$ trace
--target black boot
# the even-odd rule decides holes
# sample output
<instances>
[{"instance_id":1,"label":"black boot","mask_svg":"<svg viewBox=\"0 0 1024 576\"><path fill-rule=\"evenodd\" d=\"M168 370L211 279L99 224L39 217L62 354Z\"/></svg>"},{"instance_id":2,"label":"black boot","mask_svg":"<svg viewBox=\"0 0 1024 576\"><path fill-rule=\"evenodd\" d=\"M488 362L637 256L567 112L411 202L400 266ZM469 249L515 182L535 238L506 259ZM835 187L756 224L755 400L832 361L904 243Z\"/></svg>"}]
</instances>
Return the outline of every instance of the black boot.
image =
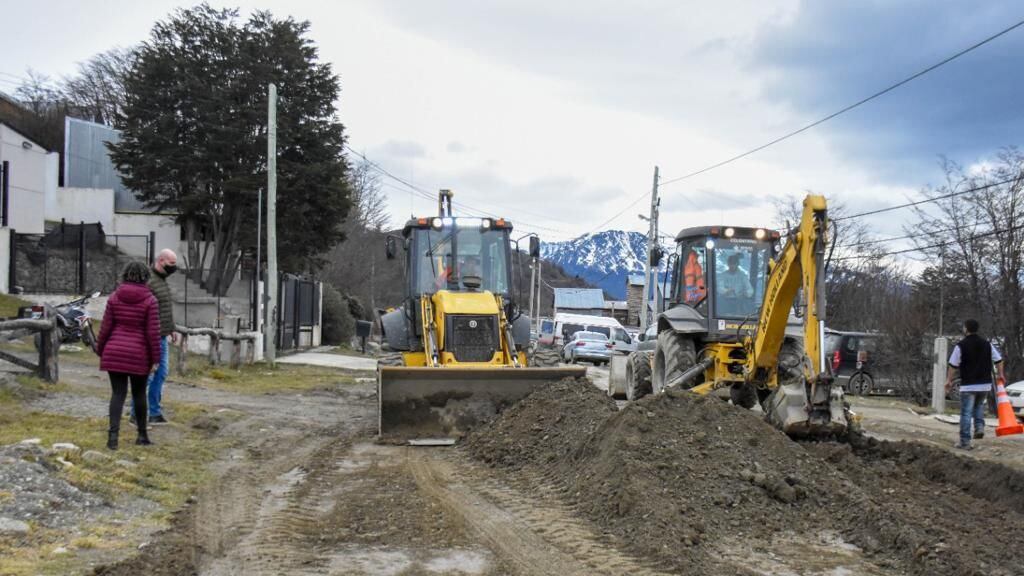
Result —
<instances>
[{"instance_id":1,"label":"black boot","mask_svg":"<svg viewBox=\"0 0 1024 576\"><path fill-rule=\"evenodd\" d=\"M118 431L108 431L108 440L106 446L108 449L113 451L118 449Z\"/></svg>"},{"instance_id":2,"label":"black boot","mask_svg":"<svg viewBox=\"0 0 1024 576\"><path fill-rule=\"evenodd\" d=\"M152 445L152 443L148 437L148 432L145 430L140 430L136 441L136 445Z\"/></svg>"}]
</instances>

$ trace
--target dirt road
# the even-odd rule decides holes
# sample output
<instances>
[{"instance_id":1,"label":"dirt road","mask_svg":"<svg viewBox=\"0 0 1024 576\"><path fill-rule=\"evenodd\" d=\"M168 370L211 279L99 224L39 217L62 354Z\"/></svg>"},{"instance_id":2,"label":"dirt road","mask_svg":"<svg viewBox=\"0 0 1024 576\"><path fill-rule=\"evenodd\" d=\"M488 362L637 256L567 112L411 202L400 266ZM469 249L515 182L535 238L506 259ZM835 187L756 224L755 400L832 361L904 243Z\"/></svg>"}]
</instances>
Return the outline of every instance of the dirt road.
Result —
<instances>
[{"instance_id":1,"label":"dirt road","mask_svg":"<svg viewBox=\"0 0 1024 576\"><path fill-rule=\"evenodd\" d=\"M930 451L797 444L759 424L760 420L717 401L699 407L669 397L623 411L589 384L523 402L471 443L455 448L418 448L376 444L373 439L376 403L371 381L297 394L250 395L172 385L167 394L242 414L216 433L234 445L214 466L212 480L137 557L97 570L97 574L221 575L592 574L960 574L974 557L959 547L956 527L963 525L965 538L988 532L992 516L1019 523L1024 517L1024 501L1012 496L1022 477L1004 468L964 468ZM896 421L882 405L864 409L868 422ZM994 575L1022 573L993 564L983 548L977 552ZM898 421L885 430L915 434Z\"/></svg>"}]
</instances>

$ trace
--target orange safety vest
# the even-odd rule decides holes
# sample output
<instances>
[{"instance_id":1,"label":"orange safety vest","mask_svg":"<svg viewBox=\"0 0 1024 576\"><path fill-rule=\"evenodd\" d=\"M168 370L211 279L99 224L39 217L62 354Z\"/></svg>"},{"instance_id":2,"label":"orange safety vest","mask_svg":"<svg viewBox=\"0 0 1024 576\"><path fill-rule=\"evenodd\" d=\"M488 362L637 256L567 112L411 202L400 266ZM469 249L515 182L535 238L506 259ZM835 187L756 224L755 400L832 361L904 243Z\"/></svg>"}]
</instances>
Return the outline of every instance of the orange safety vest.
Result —
<instances>
[{"instance_id":1,"label":"orange safety vest","mask_svg":"<svg viewBox=\"0 0 1024 576\"><path fill-rule=\"evenodd\" d=\"M684 267L684 301L688 303L696 302L700 300L705 296L706 292L704 284L703 271L696 253L691 251L687 257L687 261Z\"/></svg>"}]
</instances>

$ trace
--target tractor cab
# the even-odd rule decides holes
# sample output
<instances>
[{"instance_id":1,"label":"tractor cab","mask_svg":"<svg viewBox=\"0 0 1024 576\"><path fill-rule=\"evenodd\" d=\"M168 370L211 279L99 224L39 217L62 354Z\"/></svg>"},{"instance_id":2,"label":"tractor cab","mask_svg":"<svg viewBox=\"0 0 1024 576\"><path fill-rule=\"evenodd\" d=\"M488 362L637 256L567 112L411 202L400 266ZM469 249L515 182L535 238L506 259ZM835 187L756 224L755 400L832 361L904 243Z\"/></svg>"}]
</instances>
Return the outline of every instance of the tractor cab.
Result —
<instances>
[{"instance_id":1,"label":"tractor cab","mask_svg":"<svg viewBox=\"0 0 1024 576\"><path fill-rule=\"evenodd\" d=\"M407 245L407 265L410 296L417 297L443 291L458 292L475 292L486 291L496 295L508 296L511 284L509 237L511 226L503 219L456 217L435 217L409 220L402 231Z\"/></svg>"},{"instance_id":2,"label":"tractor cab","mask_svg":"<svg viewBox=\"0 0 1024 576\"><path fill-rule=\"evenodd\" d=\"M769 273L769 263L778 251L779 232L758 228L707 226L683 229L677 236L669 308L659 321L659 330L670 325L690 333L707 333L710 341L734 341L741 338L741 333L752 331L762 302Z\"/></svg>"}]
</instances>

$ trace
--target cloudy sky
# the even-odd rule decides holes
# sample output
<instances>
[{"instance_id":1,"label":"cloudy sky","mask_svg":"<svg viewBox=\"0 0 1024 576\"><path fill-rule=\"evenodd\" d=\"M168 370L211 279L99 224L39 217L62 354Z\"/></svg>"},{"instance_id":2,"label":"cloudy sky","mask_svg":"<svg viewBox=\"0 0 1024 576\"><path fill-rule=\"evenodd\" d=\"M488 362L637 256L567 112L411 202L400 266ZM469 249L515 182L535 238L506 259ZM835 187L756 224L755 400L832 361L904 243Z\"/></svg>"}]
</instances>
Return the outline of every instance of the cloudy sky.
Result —
<instances>
[{"instance_id":1,"label":"cloudy sky","mask_svg":"<svg viewBox=\"0 0 1024 576\"><path fill-rule=\"evenodd\" d=\"M589 232L620 212L605 228L645 230L636 213L645 212L655 164L666 181L740 153L836 110L921 69L1023 18L1024 6L1015 2L891 1L808 2L786 1L647 2L498 0L485 2L389 0L317 2L240 3L243 13L256 7L310 21L322 60L332 62L343 83L339 111L353 147L398 176L426 189L452 188L465 207L508 215L520 229L554 240ZM772 225L774 218L772 199L815 191L858 211L916 198L921 187L942 182L936 159L944 154L966 165L983 161L1001 146L1018 144L1024 118L1020 112L1024 29L1020 29L904 87L835 120L743 160L662 188L662 230L673 232L684 226L711 223ZM0 91L29 68L55 76L72 72L76 62L115 45L130 45L145 39L152 24L180 2L33 2L2 0L0 6L8 24L0 38ZM385 183L394 222L435 209L396 182ZM878 235L902 235L906 214L897 213L871 220Z\"/></svg>"}]
</instances>

